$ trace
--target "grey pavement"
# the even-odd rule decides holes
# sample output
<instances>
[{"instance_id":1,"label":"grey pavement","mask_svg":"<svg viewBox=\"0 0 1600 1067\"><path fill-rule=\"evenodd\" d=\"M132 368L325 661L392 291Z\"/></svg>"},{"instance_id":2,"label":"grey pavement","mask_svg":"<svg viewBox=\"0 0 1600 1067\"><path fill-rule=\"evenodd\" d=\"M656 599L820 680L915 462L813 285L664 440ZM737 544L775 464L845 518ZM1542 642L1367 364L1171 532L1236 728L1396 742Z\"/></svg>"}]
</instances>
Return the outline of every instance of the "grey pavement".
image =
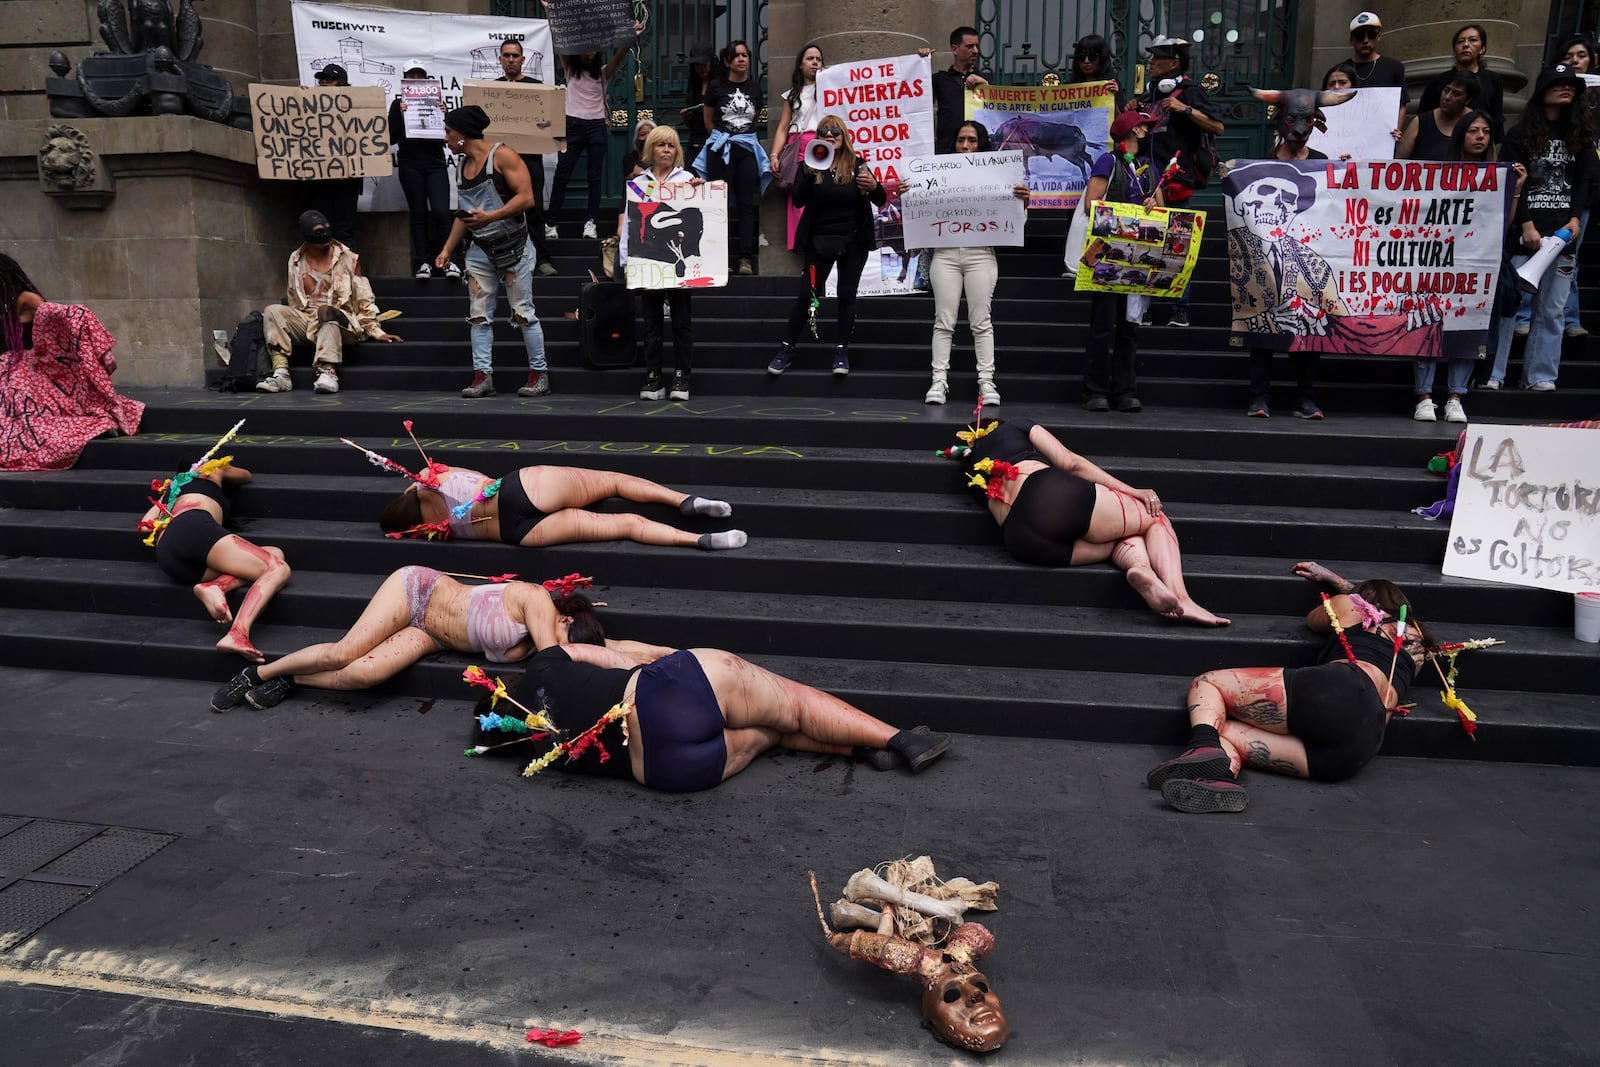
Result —
<instances>
[{"instance_id":1,"label":"grey pavement","mask_svg":"<svg viewBox=\"0 0 1600 1067\"><path fill-rule=\"evenodd\" d=\"M1595 1063L1600 1045L1600 852L1594 827L1600 779L1593 769L1379 757L1355 781L1331 786L1249 774L1250 807L1243 815L1180 816L1142 785L1145 769L1170 753L1142 747L962 735L944 762L917 777L801 754L774 754L713 791L680 796L551 772L524 781L514 760L463 758L470 717L467 688L428 700L313 694L266 712L209 713L210 686L123 677L0 669L0 814L177 834L175 841L0 956L0 1061L33 1065L375 1063L846 1064L972 1063L920 1029L914 984L835 955L821 941L805 877L815 868L826 894L859 868L926 852L944 875L1000 882L1000 910L983 918L999 941L984 967L1004 1002L1014 1036L991 1064L1375 1065ZM552 1052L523 1042L528 1025L581 1031L580 1044Z\"/></svg>"}]
</instances>

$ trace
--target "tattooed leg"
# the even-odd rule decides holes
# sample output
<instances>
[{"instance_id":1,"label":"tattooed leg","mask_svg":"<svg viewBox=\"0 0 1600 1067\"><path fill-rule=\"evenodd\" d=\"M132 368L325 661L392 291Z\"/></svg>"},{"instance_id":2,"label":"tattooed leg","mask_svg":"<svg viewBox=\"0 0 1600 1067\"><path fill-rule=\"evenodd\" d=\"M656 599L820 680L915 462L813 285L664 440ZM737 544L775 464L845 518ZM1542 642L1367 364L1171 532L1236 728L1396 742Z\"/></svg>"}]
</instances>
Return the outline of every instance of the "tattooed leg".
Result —
<instances>
[{"instance_id":1,"label":"tattooed leg","mask_svg":"<svg viewBox=\"0 0 1600 1067\"><path fill-rule=\"evenodd\" d=\"M1304 744L1297 738L1267 731L1238 721L1229 721L1223 728L1223 738L1242 752L1245 764L1254 769L1303 778L1310 777Z\"/></svg>"},{"instance_id":2,"label":"tattooed leg","mask_svg":"<svg viewBox=\"0 0 1600 1067\"><path fill-rule=\"evenodd\" d=\"M1213 671L1204 676L1217 690L1228 718L1242 721L1277 734L1287 734L1286 699L1282 668L1242 668Z\"/></svg>"}]
</instances>

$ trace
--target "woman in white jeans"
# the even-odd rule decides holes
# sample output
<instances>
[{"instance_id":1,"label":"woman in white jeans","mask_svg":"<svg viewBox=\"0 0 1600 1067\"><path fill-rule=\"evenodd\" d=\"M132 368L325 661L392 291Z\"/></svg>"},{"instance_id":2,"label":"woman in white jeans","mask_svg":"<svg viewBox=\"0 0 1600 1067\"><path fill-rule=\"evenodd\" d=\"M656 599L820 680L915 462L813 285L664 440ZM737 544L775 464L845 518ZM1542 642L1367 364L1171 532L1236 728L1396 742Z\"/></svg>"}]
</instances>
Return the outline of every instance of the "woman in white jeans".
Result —
<instances>
[{"instance_id":1,"label":"woman in white jeans","mask_svg":"<svg viewBox=\"0 0 1600 1067\"><path fill-rule=\"evenodd\" d=\"M963 290L967 301L969 323L973 335L980 396L985 404L998 404L1001 399L994 382L995 366L993 326L990 312L993 293L998 277L998 265L993 247L945 247L933 249L930 270L930 280L935 301L935 316L932 341L932 382L924 403L945 404L948 393L948 376L954 328L957 321ZM960 153L991 151L989 135L983 124L965 120L956 131L955 152ZM1028 185L1019 183L1012 190L1019 199L1028 199Z\"/></svg>"}]
</instances>

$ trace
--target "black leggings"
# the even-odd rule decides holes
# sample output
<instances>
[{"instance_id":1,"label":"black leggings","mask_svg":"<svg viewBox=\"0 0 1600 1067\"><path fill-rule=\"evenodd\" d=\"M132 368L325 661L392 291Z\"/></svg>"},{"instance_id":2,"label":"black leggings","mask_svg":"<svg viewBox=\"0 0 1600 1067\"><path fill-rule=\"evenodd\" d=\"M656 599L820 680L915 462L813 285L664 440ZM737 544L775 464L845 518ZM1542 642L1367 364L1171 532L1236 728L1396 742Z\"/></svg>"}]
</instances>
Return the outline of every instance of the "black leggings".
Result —
<instances>
[{"instance_id":1,"label":"black leggings","mask_svg":"<svg viewBox=\"0 0 1600 1067\"><path fill-rule=\"evenodd\" d=\"M567 115L566 122L567 147L559 154L549 206L549 216L558 213L564 201L568 184L576 168L579 155L586 154L587 203L588 219L593 221L598 219L606 155L609 137L609 126L606 119L585 119Z\"/></svg>"},{"instance_id":2,"label":"black leggings","mask_svg":"<svg viewBox=\"0 0 1600 1067\"><path fill-rule=\"evenodd\" d=\"M520 469L507 475L501 481L501 486L496 495L499 502L497 511L500 527L500 538L502 542L511 545L520 545L547 514L534 507L523 486Z\"/></svg>"},{"instance_id":3,"label":"black leggings","mask_svg":"<svg viewBox=\"0 0 1600 1067\"><path fill-rule=\"evenodd\" d=\"M1021 561L1043 566L1071 566L1073 547L1088 531L1096 501L1095 483L1053 467L1046 467L1027 476L1016 496L1002 529L1006 549Z\"/></svg>"},{"instance_id":4,"label":"black leggings","mask_svg":"<svg viewBox=\"0 0 1600 1067\"><path fill-rule=\"evenodd\" d=\"M758 164L754 153L736 143L728 149L729 158L725 163L720 151L708 152L706 180L727 180L732 201L731 236L734 256L753 259L757 253L756 230L756 207L761 188Z\"/></svg>"},{"instance_id":5,"label":"black leggings","mask_svg":"<svg viewBox=\"0 0 1600 1067\"><path fill-rule=\"evenodd\" d=\"M643 314L645 363L648 370L660 370L663 366L664 308L670 304L675 370L688 374L692 369L693 344L690 293L682 289L667 290L639 290L638 294Z\"/></svg>"},{"instance_id":6,"label":"black leggings","mask_svg":"<svg viewBox=\"0 0 1600 1067\"><path fill-rule=\"evenodd\" d=\"M415 168L402 163L398 168L398 178L409 209L412 264L412 270L425 263L431 264L447 239L451 226L448 171L442 166L433 169Z\"/></svg>"},{"instance_id":7,"label":"black leggings","mask_svg":"<svg viewBox=\"0 0 1600 1067\"><path fill-rule=\"evenodd\" d=\"M837 344L848 344L852 335L856 314L857 290L867 258L867 252L852 245L839 258L823 255L813 248L806 248L805 265L801 273L799 294L790 314L786 339L790 345L798 343L807 326L813 294L811 278L815 277L816 295L819 300L825 291L828 273L837 266Z\"/></svg>"},{"instance_id":8,"label":"black leggings","mask_svg":"<svg viewBox=\"0 0 1600 1067\"><path fill-rule=\"evenodd\" d=\"M1322 781L1339 781L1352 777L1378 753L1385 736L1386 712L1373 680L1360 667L1345 660L1308 668L1284 670L1286 724L1290 735L1300 740L1305 746L1309 778Z\"/></svg>"}]
</instances>

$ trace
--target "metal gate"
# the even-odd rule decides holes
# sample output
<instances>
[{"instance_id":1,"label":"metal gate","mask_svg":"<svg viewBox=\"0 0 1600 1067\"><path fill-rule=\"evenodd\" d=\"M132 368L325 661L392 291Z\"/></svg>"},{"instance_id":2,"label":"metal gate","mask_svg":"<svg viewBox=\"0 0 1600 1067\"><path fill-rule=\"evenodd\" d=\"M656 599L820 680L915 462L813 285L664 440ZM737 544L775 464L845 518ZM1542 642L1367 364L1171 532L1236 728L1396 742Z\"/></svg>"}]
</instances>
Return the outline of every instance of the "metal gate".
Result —
<instances>
[{"instance_id":1,"label":"metal gate","mask_svg":"<svg viewBox=\"0 0 1600 1067\"><path fill-rule=\"evenodd\" d=\"M1161 5L1152 0L1094 0L1073 6L1056 0L977 0L975 24L980 33L980 65L1003 84L1040 84L1049 73L1066 80L1071 66L1073 43L1083 35L1099 32L1106 39L1121 86L1134 93L1143 89L1143 50L1159 34L1191 40L1191 72L1223 110L1225 133L1217 138L1220 157L1259 158L1272 147L1266 109L1248 93L1248 86L1283 88L1307 81L1291 70L1295 32L1296 0L1171 0Z\"/></svg>"},{"instance_id":2,"label":"metal gate","mask_svg":"<svg viewBox=\"0 0 1600 1067\"><path fill-rule=\"evenodd\" d=\"M635 124L645 118L684 129L680 113L686 102L689 79L688 52L694 41L706 41L718 48L740 38L748 43L753 59L751 75L767 85L767 0L633 0L635 19L645 24L645 32L613 78L607 95L612 129L609 157L618 161L629 148ZM492 14L530 18L530 0L491 0ZM602 196L608 202L622 199L620 166L607 166ZM582 175L574 175L574 186L581 185Z\"/></svg>"}]
</instances>

